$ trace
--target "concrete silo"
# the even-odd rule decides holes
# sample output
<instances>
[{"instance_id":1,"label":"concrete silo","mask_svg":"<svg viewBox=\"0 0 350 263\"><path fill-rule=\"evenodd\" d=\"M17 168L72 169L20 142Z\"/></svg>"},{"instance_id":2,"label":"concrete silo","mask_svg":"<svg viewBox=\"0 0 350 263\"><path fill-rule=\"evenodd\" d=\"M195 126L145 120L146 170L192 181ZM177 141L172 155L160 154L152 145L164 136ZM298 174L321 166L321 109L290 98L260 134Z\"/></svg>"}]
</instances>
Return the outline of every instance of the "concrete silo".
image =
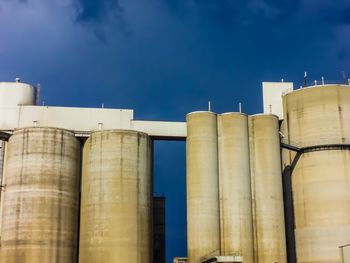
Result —
<instances>
[{"instance_id":1,"label":"concrete silo","mask_svg":"<svg viewBox=\"0 0 350 263\"><path fill-rule=\"evenodd\" d=\"M286 143L296 146L302 149L299 161L295 165L292 175L292 185L295 221L295 237L297 262L303 263L340 262L339 247L350 243L350 174L349 166L350 162L350 91L349 86L335 85L326 85L300 89L288 94L283 97L285 119L283 131ZM284 154L284 166L290 165L294 161L295 153Z\"/></svg>"},{"instance_id":2,"label":"concrete silo","mask_svg":"<svg viewBox=\"0 0 350 263\"><path fill-rule=\"evenodd\" d=\"M187 164L187 222L188 244L188 255L190 263L198 263L201 259L210 255L219 255L220 251L219 187L218 184L218 149L217 126L217 115L211 112L194 112L187 115L187 142L186 146Z\"/></svg>"},{"instance_id":3,"label":"concrete silo","mask_svg":"<svg viewBox=\"0 0 350 263\"><path fill-rule=\"evenodd\" d=\"M80 239L79 262L84 263L111 263L118 262L141 263L151 263L152 257L152 156L151 141L147 134L129 130L106 130L92 133L90 137L85 143L83 153L83 166L81 208Z\"/></svg>"},{"instance_id":4,"label":"concrete silo","mask_svg":"<svg viewBox=\"0 0 350 263\"><path fill-rule=\"evenodd\" d=\"M277 116L265 114L254 115L249 117L249 137L250 159L251 172L252 192L253 222L254 230L254 244L255 262L260 263L269 263L273 262L286 263L286 249L285 230L281 166L279 130L279 121Z\"/></svg>"},{"instance_id":5,"label":"concrete silo","mask_svg":"<svg viewBox=\"0 0 350 263\"><path fill-rule=\"evenodd\" d=\"M226 256L230 255L243 256L245 263L254 263L252 207L251 196L250 162L249 157L248 122L248 118L245 114L239 113L226 113L218 116L218 135L219 169L220 205L221 254Z\"/></svg>"},{"instance_id":6,"label":"concrete silo","mask_svg":"<svg viewBox=\"0 0 350 263\"><path fill-rule=\"evenodd\" d=\"M24 128L15 131L8 143L4 173L4 191L1 224L1 255L0 262L12 263L23 262L27 263L48 262L74 263L77 259L79 202L80 170L80 143L70 131L52 128Z\"/></svg>"}]
</instances>

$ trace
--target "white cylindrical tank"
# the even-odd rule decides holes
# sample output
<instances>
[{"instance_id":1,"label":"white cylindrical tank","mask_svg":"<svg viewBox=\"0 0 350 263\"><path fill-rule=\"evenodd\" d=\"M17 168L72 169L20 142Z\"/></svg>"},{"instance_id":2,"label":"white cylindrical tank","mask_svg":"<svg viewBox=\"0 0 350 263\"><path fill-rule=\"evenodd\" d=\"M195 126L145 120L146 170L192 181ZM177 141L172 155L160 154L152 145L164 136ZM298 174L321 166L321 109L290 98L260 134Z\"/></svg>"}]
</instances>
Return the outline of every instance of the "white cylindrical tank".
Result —
<instances>
[{"instance_id":1,"label":"white cylindrical tank","mask_svg":"<svg viewBox=\"0 0 350 263\"><path fill-rule=\"evenodd\" d=\"M6 154L4 190L2 213L1 240L1 254L0 262L13 263L23 262L28 263L46 262L61 263L75 263L77 259L79 200L80 176L80 143L70 131L53 128L27 128L16 130L9 140Z\"/></svg>"},{"instance_id":2,"label":"white cylindrical tank","mask_svg":"<svg viewBox=\"0 0 350 263\"><path fill-rule=\"evenodd\" d=\"M92 133L90 137L85 143L83 153L83 170L81 204L80 239L79 262L84 263L112 263L117 262L140 263L151 263L152 257L152 156L151 140L147 134L129 130L107 130Z\"/></svg>"},{"instance_id":3,"label":"white cylindrical tank","mask_svg":"<svg viewBox=\"0 0 350 263\"><path fill-rule=\"evenodd\" d=\"M19 119L20 113L20 109L21 105L35 105L36 97L36 89L30 85L24 83L16 82L0 82L0 130L13 130L14 128L18 128Z\"/></svg>"},{"instance_id":4,"label":"white cylindrical tank","mask_svg":"<svg viewBox=\"0 0 350 263\"><path fill-rule=\"evenodd\" d=\"M203 258L210 255L219 255L220 249L219 189L218 182L218 149L217 126L217 115L211 112L194 112L187 115L187 142L186 146L187 168L187 222L188 244L188 251L189 263L198 263Z\"/></svg>"},{"instance_id":5,"label":"white cylindrical tank","mask_svg":"<svg viewBox=\"0 0 350 263\"><path fill-rule=\"evenodd\" d=\"M20 105L33 105L35 104L36 96L36 89L32 86L28 84L17 82L0 82L0 108L9 108Z\"/></svg>"},{"instance_id":6,"label":"white cylindrical tank","mask_svg":"<svg viewBox=\"0 0 350 263\"><path fill-rule=\"evenodd\" d=\"M282 181L280 146L279 133L279 121L277 116L265 114L254 115L249 117L249 136L250 158L252 189L254 237L255 262L264 263L286 263L286 245Z\"/></svg>"},{"instance_id":7,"label":"white cylindrical tank","mask_svg":"<svg viewBox=\"0 0 350 263\"><path fill-rule=\"evenodd\" d=\"M248 118L245 114L239 113L226 113L218 116L218 141L219 163L220 208L221 251L221 255L227 256L232 255L239 256L243 256L245 263L254 263L252 207L251 196L250 162L249 157L248 122Z\"/></svg>"},{"instance_id":8,"label":"white cylindrical tank","mask_svg":"<svg viewBox=\"0 0 350 263\"><path fill-rule=\"evenodd\" d=\"M285 142L300 147L333 144L345 144L345 147L323 148L302 154L292 174L292 182L295 222L295 234L297 261L301 263L318 263L322 262L333 263L340 263L339 247L350 243L350 172L349 168L350 162L350 150L348 145L350 141L350 86L334 85L326 85L301 89L288 94L283 97L284 113L287 117L284 122ZM295 155L294 153L290 153L284 159L284 165L290 165Z\"/></svg>"}]
</instances>

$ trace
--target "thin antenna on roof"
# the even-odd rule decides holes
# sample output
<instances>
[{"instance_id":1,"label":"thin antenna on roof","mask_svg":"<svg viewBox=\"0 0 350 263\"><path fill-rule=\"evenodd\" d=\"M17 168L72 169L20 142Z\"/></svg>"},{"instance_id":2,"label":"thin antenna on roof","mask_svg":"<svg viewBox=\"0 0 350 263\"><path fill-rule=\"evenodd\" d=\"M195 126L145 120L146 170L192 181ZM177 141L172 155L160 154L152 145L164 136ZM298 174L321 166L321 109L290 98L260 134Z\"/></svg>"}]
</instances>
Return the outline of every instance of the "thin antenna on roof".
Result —
<instances>
[{"instance_id":1,"label":"thin antenna on roof","mask_svg":"<svg viewBox=\"0 0 350 263\"><path fill-rule=\"evenodd\" d=\"M342 71L342 76L344 85L345 84L347 84L347 80L345 71Z\"/></svg>"},{"instance_id":2,"label":"thin antenna on roof","mask_svg":"<svg viewBox=\"0 0 350 263\"><path fill-rule=\"evenodd\" d=\"M242 113L242 104L243 103L239 102L239 112Z\"/></svg>"},{"instance_id":3,"label":"thin antenna on roof","mask_svg":"<svg viewBox=\"0 0 350 263\"><path fill-rule=\"evenodd\" d=\"M304 80L303 87L306 87L307 85L307 73L305 70L304 75Z\"/></svg>"},{"instance_id":4,"label":"thin antenna on roof","mask_svg":"<svg viewBox=\"0 0 350 263\"><path fill-rule=\"evenodd\" d=\"M211 112L211 101L208 101L208 111Z\"/></svg>"},{"instance_id":5,"label":"thin antenna on roof","mask_svg":"<svg viewBox=\"0 0 350 263\"><path fill-rule=\"evenodd\" d=\"M35 105L39 105L40 103L40 98L41 88L41 84L38 83L35 88L36 97L35 100Z\"/></svg>"}]
</instances>

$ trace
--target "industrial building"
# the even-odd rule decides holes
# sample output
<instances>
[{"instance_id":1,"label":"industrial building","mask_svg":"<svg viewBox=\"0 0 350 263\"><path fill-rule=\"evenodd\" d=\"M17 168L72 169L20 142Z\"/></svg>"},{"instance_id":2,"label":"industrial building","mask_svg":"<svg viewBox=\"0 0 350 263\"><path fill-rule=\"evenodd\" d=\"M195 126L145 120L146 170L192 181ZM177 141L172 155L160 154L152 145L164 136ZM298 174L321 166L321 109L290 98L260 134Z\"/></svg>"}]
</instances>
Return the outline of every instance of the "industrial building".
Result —
<instances>
[{"instance_id":1,"label":"industrial building","mask_svg":"<svg viewBox=\"0 0 350 263\"><path fill-rule=\"evenodd\" d=\"M158 196L153 198L153 263L162 263L166 262L166 247L165 249L166 241L166 227L165 229L166 223L165 211L166 207L166 198L163 196Z\"/></svg>"},{"instance_id":2,"label":"industrial building","mask_svg":"<svg viewBox=\"0 0 350 263\"><path fill-rule=\"evenodd\" d=\"M1 184L0 209L0 262L12 263L57 262L68 263L124 262L135 263L159 263L165 260L165 198L153 198L153 140L186 140L186 159L188 258L175 258L173 262L206 263L212 262L277 263L331 263L350 262L350 107L350 88L349 84L313 85L294 90L292 82L263 82L264 112L249 116L241 112L215 113L210 111L196 111L188 114L185 122L139 121L133 119L133 110L119 109L37 106L36 88L18 81L0 83L0 179Z\"/></svg>"}]
</instances>

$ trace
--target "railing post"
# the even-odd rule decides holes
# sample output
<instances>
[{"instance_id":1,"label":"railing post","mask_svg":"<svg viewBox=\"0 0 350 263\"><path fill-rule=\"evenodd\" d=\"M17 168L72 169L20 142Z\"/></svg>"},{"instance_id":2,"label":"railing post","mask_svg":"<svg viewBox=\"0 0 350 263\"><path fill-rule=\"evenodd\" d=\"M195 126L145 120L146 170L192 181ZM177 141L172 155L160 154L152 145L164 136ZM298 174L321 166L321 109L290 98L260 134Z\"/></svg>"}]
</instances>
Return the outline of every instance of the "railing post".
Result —
<instances>
[{"instance_id":1,"label":"railing post","mask_svg":"<svg viewBox=\"0 0 350 263\"><path fill-rule=\"evenodd\" d=\"M344 258L343 247L339 247L340 257L340 263L344 263Z\"/></svg>"}]
</instances>

